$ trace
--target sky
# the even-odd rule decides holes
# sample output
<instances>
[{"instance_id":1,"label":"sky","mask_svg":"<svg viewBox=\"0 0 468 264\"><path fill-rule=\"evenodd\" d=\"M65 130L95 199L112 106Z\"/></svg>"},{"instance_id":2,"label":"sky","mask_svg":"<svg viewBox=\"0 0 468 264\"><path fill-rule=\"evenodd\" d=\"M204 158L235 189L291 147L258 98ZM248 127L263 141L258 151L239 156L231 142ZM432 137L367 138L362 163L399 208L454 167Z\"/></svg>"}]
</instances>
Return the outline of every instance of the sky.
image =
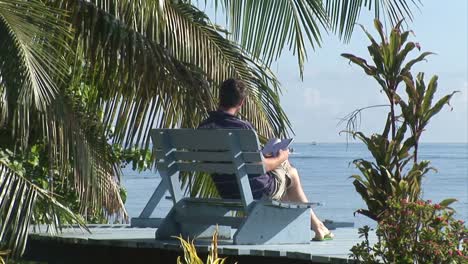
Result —
<instances>
[{"instance_id":1,"label":"sky","mask_svg":"<svg viewBox=\"0 0 468 264\"><path fill-rule=\"evenodd\" d=\"M282 98L282 104L291 121L297 142L346 142L346 136L338 133L346 127L338 125L339 120L355 109L387 102L375 80L364 74L360 68L350 64L339 54L350 53L370 59L367 51L368 41L361 29L357 27L350 42L345 44L334 35L324 36L322 48L308 51L308 62L305 66L303 82L299 77L296 58L289 54L278 61L272 67L284 88ZM415 73L423 71L427 80L433 75L438 75L438 91L435 98L439 98L446 94L456 90L461 92L454 95L451 104L453 109L446 107L430 121L421 139L422 142L468 142L468 40L468 8L466 0L454 0L442 3L436 0L426 0L420 10L416 10L414 19L407 27L415 32L412 40L420 43L422 51L429 51L437 53L413 68ZM383 128L387 110L371 109L362 114L361 130L367 133L379 133ZM359 20L372 34L376 33L372 25L372 14L364 11ZM418 56L415 51L412 56Z\"/></svg>"},{"instance_id":2,"label":"sky","mask_svg":"<svg viewBox=\"0 0 468 264\"><path fill-rule=\"evenodd\" d=\"M322 47L315 50L308 48L308 61L305 66L303 81L300 79L297 58L288 52L284 52L281 58L271 66L283 86L281 103L292 124L296 142L346 142L346 135L338 133L345 129L345 125L338 125L340 119L355 109L378 104L386 104L386 98L376 82L357 66L349 64L347 60L341 57L340 53L350 53L370 60L367 50L369 42L361 28L357 26L349 43L344 43L336 36L331 34L323 36ZM413 67L413 75L421 71L425 72L426 84L433 75L438 75L438 90L434 98L439 98L453 91L460 91L452 98L451 107L446 107L431 120L421 138L421 142L468 142L468 15L467 0L453 0L445 2L434 0L425 0L420 10L414 9L414 20L408 23L408 27L416 34L409 39L420 43L421 52L428 51L438 53ZM384 126L387 110L374 108L363 112L360 130L368 134L381 132ZM373 26L373 14L364 9L358 22L366 27L371 34L377 36ZM419 53L414 51L408 58L416 57Z\"/></svg>"}]
</instances>

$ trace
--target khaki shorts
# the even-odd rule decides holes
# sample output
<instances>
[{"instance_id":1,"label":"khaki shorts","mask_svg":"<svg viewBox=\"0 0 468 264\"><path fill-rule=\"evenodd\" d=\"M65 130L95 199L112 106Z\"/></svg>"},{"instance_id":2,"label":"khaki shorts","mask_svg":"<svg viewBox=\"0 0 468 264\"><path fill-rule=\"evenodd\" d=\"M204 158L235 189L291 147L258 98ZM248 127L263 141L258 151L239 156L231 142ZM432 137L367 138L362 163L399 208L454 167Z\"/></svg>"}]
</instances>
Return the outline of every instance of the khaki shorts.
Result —
<instances>
[{"instance_id":1,"label":"khaki shorts","mask_svg":"<svg viewBox=\"0 0 468 264\"><path fill-rule=\"evenodd\" d=\"M289 188L291 184L291 178L290 171L292 167L289 163L290 162L285 161L277 168L269 172L269 174L273 176L275 180L275 186L273 193L272 193L270 198L276 200L281 200L284 196L286 194L287 188Z\"/></svg>"}]
</instances>

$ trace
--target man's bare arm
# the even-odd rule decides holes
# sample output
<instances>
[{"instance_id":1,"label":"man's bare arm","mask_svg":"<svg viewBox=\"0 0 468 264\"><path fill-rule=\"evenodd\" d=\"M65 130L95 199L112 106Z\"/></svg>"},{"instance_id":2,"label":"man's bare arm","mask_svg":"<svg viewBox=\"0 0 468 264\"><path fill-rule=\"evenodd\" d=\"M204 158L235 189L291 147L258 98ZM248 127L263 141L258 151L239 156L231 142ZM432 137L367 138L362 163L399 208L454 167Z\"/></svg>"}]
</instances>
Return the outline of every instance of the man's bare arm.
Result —
<instances>
[{"instance_id":1,"label":"man's bare arm","mask_svg":"<svg viewBox=\"0 0 468 264\"><path fill-rule=\"evenodd\" d=\"M267 172L271 171L275 169L279 166L285 161L288 160L289 154L289 150L280 150L278 156L274 157L266 157L263 161L263 163Z\"/></svg>"}]
</instances>

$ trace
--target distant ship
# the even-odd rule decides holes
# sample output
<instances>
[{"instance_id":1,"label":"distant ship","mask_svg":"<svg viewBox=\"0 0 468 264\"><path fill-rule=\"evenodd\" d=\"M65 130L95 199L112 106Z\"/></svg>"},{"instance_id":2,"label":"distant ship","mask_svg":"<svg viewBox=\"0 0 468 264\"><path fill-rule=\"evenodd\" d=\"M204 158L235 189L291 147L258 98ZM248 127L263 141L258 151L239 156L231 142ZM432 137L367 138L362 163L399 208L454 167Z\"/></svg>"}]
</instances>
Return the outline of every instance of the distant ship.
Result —
<instances>
[{"instance_id":1,"label":"distant ship","mask_svg":"<svg viewBox=\"0 0 468 264\"><path fill-rule=\"evenodd\" d=\"M309 144L313 145L317 145L317 142L315 141L313 141Z\"/></svg>"}]
</instances>

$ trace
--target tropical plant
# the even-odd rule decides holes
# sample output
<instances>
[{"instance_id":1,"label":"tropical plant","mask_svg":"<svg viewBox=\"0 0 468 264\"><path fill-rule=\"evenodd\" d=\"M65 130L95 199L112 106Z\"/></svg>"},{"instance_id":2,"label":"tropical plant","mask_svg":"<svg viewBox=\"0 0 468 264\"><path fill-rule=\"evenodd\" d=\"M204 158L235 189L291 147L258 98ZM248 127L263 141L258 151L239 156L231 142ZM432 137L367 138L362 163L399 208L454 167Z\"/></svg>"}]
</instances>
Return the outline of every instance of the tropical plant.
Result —
<instances>
[{"instance_id":1,"label":"tropical plant","mask_svg":"<svg viewBox=\"0 0 468 264\"><path fill-rule=\"evenodd\" d=\"M349 54L341 54L346 58L363 69L366 74L373 77L377 81L388 100L389 111L384 130L381 134L374 134L368 137L363 133L349 129L357 119L360 109L350 115L348 122L348 132L365 144L375 160L373 161L358 159L353 162L363 175L352 175L354 187L366 203L368 208L357 211L375 220L381 219L381 215L388 207L388 197L394 197L403 198L413 202L421 198L421 180L426 173L432 169L429 161L418 161L418 150L420 137L432 117L440 111L444 105L448 104L454 92L443 97L434 103L433 101L434 95L437 90L437 76L432 77L427 86L424 81L424 74L419 72L415 81L411 73L412 67L432 53L424 52L415 58L406 62L406 58L413 49L419 49L419 44L408 40L411 31L401 31L401 21L392 29L389 38L385 36L382 24L376 19L374 24L380 37L380 44L363 28L371 43L368 50L374 65L369 64L365 59ZM398 88L402 82L406 85L406 94L402 95ZM406 133L409 127L410 133Z\"/></svg>"},{"instance_id":2,"label":"tropical plant","mask_svg":"<svg viewBox=\"0 0 468 264\"><path fill-rule=\"evenodd\" d=\"M286 135L290 130L290 124L279 102L280 84L267 67L279 56L288 44L298 55L299 65L302 73L307 41L314 46L320 44L320 30L334 30L348 37L362 7L372 7L371 2L325 1L322 7L322 1L213 1L225 12L230 32L212 23L207 16L189 1L132 1L128 0L108 1L84 1L0 0L0 148L5 155L0 186L0 219L1 233L0 248L11 247L13 256L18 256L24 248L29 223L60 224L111 216L125 220L126 214L120 194L121 160L139 160L125 151L132 148L140 149L144 156L149 146L148 130L154 127L195 127L216 104L218 85L229 76L244 79L252 93L241 115L252 123L264 138ZM389 2L380 0L373 6L378 17L379 10L386 9L390 17L411 16L409 5L404 1ZM196 184L208 195L215 189L206 177ZM37 152L40 157L39 164L17 164L30 161L29 153ZM125 154L116 151L115 146L121 146ZM74 193L71 197L62 197L62 193ZM136 166L143 169L147 165L143 162ZM75 208L74 214L65 207ZM22 196L27 191L30 195Z\"/></svg>"},{"instance_id":3,"label":"tropical plant","mask_svg":"<svg viewBox=\"0 0 468 264\"><path fill-rule=\"evenodd\" d=\"M10 251L8 250L4 250L6 251L0 251L0 264L6 264L4 257L7 257L10 253Z\"/></svg>"},{"instance_id":4,"label":"tropical plant","mask_svg":"<svg viewBox=\"0 0 468 264\"><path fill-rule=\"evenodd\" d=\"M410 202L406 199L398 200L394 198L389 201L389 208L385 211L384 216L377 227L376 234L378 239L377 243L372 245L369 240L370 227L366 226L359 229L360 237L364 237L364 241L354 246L351 250L351 257L360 263L465 263L468 259L468 230L462 220L456 220L454 217L454 210L447 206L454 201L449 199L433 205L431 201L422 201Z\"/></svg>"},{"instance_id":5,"label":"tropical plant","mask_svg":"<svg viewBox=\"0 0 468 264\"><path fill-rule=\"evenodd\" d=\"M62 52L67 50L68 42L71 38L67 23L59 18L66 16L65 11L45 5L42 1L0 1L0 160L0 249L10 248L12 257L16 257L24 250L30 223L39 219L50 227L49 232L56 233L64 222L73 222L83 225L84 221L57 200L53 188L47 189L33 181L36 175L42 176L44 171L35 167L37 160L25 158L27 154L34 152L34 145L44 139L52 141L61 141L57 123L58 119L54 112L55 100L59 95L59 87L68 68ZM59 153L57 148L66 147L62 144L54 145L48 145L50 175L65 171L66 167L77 161L83 163L80 159L72 159ZM59 162L66 160L66 164ZM27 170L31 168L34 172Z\"/></svg>"},{"instance_id":6,"label":"tropical plant","mask_svg":"<svg viewBox=\"0 0 468 264\"><path fill-rule=\"evenodd\" d=\"M198 256L195 245L194 246L194 241L186 240L180 236L176 237L180 242L184 252L184 257L183 255L184 262L180 256L177 259L177 264L204 264L203 260ZM211 247L210 247L208 255L206 260L206 264L224 264L227 258L218 258L218 251L217 247L218 243L218 230L216 229L212 237Z\"/></svg>"}]
</instances>

